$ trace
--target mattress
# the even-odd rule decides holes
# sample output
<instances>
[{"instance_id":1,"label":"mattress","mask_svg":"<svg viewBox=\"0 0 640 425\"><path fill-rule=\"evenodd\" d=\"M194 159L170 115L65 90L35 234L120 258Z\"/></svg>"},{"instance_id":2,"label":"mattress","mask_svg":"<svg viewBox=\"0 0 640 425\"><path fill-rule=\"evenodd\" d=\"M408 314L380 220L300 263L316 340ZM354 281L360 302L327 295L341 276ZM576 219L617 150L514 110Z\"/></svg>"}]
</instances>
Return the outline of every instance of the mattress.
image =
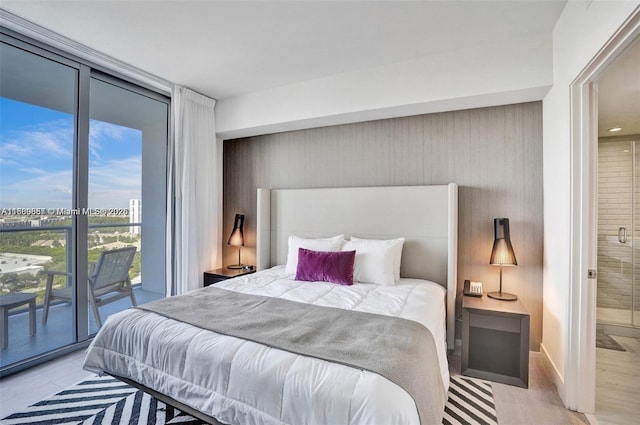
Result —
<instances>
[{"instance_id":1,"label":"mattress","mask_svg":"<svg viewBox=\"0 0 640 425\"><path fill-rule=\"evenodd\" d=\"M420 422L414 401L402 388L377 374L314 358L299 355L230 336L225 336L134 308L110 316L89 348L85 361L85 369L99 373L108 373L130 379L216 418L223 423L246 424L322 424L333 423L350 424L373 423L415 424ZM437 359L414 359L432 364L439 369L445 388L449 382L445 340L445 289L436 283L415 279L402 279L394 286L355 283L352 287L329 283L296 281L280 266L268 270L221 282L216 287L234 291L281 298L298 302L399 317L419 322L431 331L436 343ZM377 347L371 347L373 356Z\"/></svg>"}]
</instances>

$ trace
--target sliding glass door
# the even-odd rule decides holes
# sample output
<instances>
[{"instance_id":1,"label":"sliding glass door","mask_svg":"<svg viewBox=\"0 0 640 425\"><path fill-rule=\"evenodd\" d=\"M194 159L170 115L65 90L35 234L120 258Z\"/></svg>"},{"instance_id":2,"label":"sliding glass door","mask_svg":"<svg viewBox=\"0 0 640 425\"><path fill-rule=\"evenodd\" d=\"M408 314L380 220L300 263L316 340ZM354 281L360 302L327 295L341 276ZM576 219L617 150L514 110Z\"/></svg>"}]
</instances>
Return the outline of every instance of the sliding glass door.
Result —
<instances>
[{"instance_id":1,"label":"sliding glass door","mask_svg":"<svg viewBox=\"0 0 640 425\"><path fill-rule=\"evenodd\" d=\"M4 343L0 355L1 367L76 342L75 310L71 308L56 310L47 323L42 324L42 309L37 309L35 334L31 336L28 298L35 297L36 306L43 306L48 270L56 270L62 273L55 276L53 284L60 288L73 287L75 283L73 273L76 244L73 237L73 222L69 212L74 208L73 189L74 154L76 135L78 85L79 73L76 64L65 61L56 61L3 42L0 46L0 210L0 302L5 306L13 300L25 300L20 304L9 305L8 317L5 329L0 329Z\"/></svg>"},{"instance_id":2,"label":"sliding glass door","mask_svg":"<svg viewBox=\"0 0 640 425\"><path fill-rule=\"evenodd\" d=\"M52 52L44 46L3 33L0 48L0 305L8 314L0 329L0 376L52 357L52 352L65 352L86 342L110 315L131 306L131 297L110 300L112 293L91 297L91 277L102 254L124 247L135 247L135 253L128 272L135 300L141 303L165 296L166 158L169 110L169 98L106 74L77 59Z\"/></svg>"},{"instance_id":3,"label":"sliding glass door","mask_svg":"<svg viewBox=\"0 0 640 425\"><path fill-rule=\"evenodd\" d=\"M88 259L90 264L96 264L103 252L128 247L137 247L129 273L130 281L134 288L134 298L139 304L165 296L164 228L166 215L156 213L164 210L166 203L165 187L166 175L166 149L157 149L167 143L168 104L140 93L135 87L121 83L103 75L97 75L90 79L90 121L89 134L88 205L91 212L88 218ZM89 333L95 333L99 329L99 321L104 321L109 315L127 308L133 301L126 297L116 302L108 303L89 315Z\"/></svg>"}]
</instances>

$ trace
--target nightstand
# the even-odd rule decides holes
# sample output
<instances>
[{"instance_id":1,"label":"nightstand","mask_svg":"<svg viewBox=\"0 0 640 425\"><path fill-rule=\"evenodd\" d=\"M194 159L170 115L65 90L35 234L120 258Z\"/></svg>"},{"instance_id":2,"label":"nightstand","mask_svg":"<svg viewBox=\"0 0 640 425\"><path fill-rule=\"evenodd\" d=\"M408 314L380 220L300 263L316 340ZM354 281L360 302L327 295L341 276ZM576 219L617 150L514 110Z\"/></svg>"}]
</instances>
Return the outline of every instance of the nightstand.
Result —
<instances>
[{"instance_id":1,"label":"nightstand","mask_svg":"<svg viewBox=\"0 0 640 425\"><path fill-rule=\"evenodd\" d=\"M507 384L528 388L530 315L520 300L514 301L500 301L486 297L478 298L464 296L462 304L463 313L461 370L463 375L490 380Z\"/></svg>"},{"instance_id":2,"label":"nightstand","mask_svg":"<svg viewBox=\"0 0 640 425\"><path fill-rule=\"evenodd\" d=\"M244 269L234 269L220 268L218 269L212 270L204 272L204 285L205 287L228 279L253 273L257 270L254 268L250 270Z\"/></svg>"}]
</instances>

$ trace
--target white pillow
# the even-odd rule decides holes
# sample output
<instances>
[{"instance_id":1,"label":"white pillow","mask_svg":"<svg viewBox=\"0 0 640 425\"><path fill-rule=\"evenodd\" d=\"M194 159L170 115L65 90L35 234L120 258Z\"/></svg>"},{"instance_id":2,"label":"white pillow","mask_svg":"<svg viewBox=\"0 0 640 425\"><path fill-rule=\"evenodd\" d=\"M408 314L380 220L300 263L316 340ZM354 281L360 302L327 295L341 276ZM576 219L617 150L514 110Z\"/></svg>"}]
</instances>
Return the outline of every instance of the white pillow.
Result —
<instances>
[{"instance_id":1,"label":"white pillow","mask_svg":"<svg viewBox=\"0 0 640 425\"><path fill-rule=\"evenodd\" d=\"M345 241L342 247L342 251L356 251L354 270L354 281L365 283L372 283L392 286L395 284L394 271L394 263L398 242L381 241L359 240Z\"/></svg>"},{"instance_id":2,"label":"white pillow","mask_svg":"<svg viewBox=\"0 0 640 425\"><path fill-rule=\"evenodd\" d=\"M329 238L322 238L312 239L299 237L291 234L288 239L288 250L287 261L285 269L285 273L291 273L295 274L297 270L298 258L298 252L299 248L303 248L318 251L340 251L345 236L342 234L337 236Z\"/></svg>"},{"instance_id":3,"label":"white pillow","mask_svg":"<svg viewBox=\"0 0 640 425\"><path fill-rule=\"evenodd\" d=\"M402 255L402 251L405 238L399 238L395 239L383 240L363 239L355 237L350 237L351 241L364 241L368 242L372 244L381 244L385 246L389 245L393 245L393 253L394 257L393 272L394 280L397 281L400 279L400 270Z\"/></svg>"}]
</instances>

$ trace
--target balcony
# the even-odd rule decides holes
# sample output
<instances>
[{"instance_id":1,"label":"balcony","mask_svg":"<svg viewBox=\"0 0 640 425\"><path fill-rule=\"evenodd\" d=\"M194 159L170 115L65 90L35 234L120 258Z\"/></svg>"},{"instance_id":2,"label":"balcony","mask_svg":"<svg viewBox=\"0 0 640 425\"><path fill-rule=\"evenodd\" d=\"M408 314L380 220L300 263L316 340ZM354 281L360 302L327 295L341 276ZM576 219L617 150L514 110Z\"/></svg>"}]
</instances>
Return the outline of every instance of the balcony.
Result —
<instances>
[{"instance_id":1,"label":"balcony","mask_svg":"<svg viewBox=\"0 0 640 425\"><path fill-rule=\"evenodd\" d=\"M11 293L36 293L36 333L30 336L29 311L26 304L17 307L9 311L8 319L7 348L0 350L0 370L13 364L76 342L75 331L75 304L55 300L50 306L47 324L42 324L43 305L46 282L45 270L72 272L72 229L70 225L49 226L43 227L0 227L0 290L3 295ZM152 282L156 285L143 285L141 272L140 223L101 223L89 225L88 236L88 250L89 263L96 261L102 251L127 246L134 246L138 248L130 274L137 303L141 304L164 297L164 282ZM130 298L124 298L100 307L100 315L103 322L111 315L131 307ZM93 313L86 305L90 335L95 334L98 330ZM72 284L72 277L57 276L53 286L63 287Z\"/></svg>"},{"instance_id":2,"label":"balcony","mask_svg":"<svg viewBox=\"0 0 640 425\"><path fill-rule=\"evenodd\" d=\"M18 308L10 312L8 323L8 347L0 351L0 369L17 362L75 342L73 334L73 320L74 306L69 303L58 303L50 307L48 319L46 324L42 325L42 305L38 305L36 309L36 334L31 336L29 330L29 313L27 308ZM131 299L125 298L100 307L100 315L103 321L111 315L131 307ZM134 292L137 303L141 304L162 298L162 294L146 291L139 285L134 285ZM90 334L94 334L99 330L91 311L88 311Z\"/></svg>"}]
</instances>

